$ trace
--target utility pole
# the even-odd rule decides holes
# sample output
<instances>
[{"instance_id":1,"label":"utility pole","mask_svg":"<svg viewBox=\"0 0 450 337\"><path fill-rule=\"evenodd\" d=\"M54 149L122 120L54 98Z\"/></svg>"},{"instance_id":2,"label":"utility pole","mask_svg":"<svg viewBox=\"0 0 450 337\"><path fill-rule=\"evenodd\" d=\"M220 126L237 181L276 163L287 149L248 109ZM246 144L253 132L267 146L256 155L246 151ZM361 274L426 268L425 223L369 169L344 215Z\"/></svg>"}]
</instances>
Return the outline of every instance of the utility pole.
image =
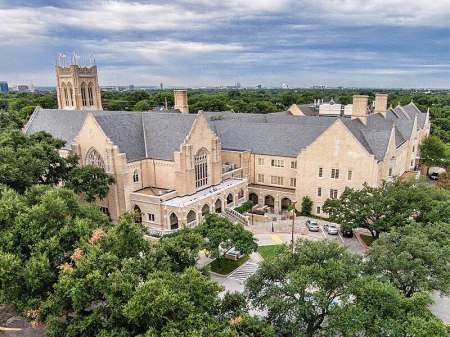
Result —
<instances>
[{"instance_id":1,"label":"utility pole","mask_svg":"<svg viewBox=\"0 0 450 337\"><path fill-rule=\"evenodd\" d=\"M292 201L292 204L290 204L294 207L292 208L293 214L292 220L291 237L291 253L294 254L294 233L295 221L296 211L295 206L297 201Z\"/></svg>"}]
</instances>

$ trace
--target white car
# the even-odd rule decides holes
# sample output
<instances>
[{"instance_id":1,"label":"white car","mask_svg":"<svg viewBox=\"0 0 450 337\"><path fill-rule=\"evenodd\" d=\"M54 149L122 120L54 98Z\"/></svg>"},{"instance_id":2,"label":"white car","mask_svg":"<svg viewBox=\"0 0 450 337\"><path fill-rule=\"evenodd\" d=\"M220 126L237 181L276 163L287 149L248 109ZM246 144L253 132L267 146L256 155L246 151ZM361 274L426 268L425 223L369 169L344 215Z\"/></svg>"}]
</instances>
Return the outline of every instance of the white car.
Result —
<instances>
[{"instance_id":1,"label":"white car","mask_svg":"<svg viewBox=\"0 0 450 337\"><path fill-rule=\"evenodd\" d=\"M324 228L326 232L330 235L337 235L338 233L338 228L333 224L327 224L329 223L325 224Z\"/></svg>"}]
</instances>

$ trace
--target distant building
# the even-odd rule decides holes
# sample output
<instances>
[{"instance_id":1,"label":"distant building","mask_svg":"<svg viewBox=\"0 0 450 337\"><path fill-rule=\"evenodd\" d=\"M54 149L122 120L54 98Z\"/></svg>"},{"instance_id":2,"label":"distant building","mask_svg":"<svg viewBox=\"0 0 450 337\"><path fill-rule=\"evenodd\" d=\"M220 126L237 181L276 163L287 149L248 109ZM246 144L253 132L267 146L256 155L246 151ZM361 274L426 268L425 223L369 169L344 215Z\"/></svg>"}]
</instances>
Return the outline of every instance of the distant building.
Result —
<instances>
[{"instance_id":1,"label":"distant building","mask_svg":"<svg viewBox=\"0 0 450 337\"><path fill-rule=\"evenodd\" d=\"M8 83L5 81L0 81L0 92L8 92L9 90Z\"/></svg>"}]
</instances>

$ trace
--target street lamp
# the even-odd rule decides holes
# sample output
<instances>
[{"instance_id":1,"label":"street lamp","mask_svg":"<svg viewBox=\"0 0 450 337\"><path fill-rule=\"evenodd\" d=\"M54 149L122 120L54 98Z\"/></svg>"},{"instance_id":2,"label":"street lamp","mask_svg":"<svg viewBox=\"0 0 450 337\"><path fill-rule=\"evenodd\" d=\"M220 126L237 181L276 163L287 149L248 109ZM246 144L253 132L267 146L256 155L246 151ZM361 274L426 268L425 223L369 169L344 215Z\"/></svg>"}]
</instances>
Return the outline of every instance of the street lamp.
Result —
<instances>
[{"instance_id":1,"label":"street lamp","mask_svg":"<svg viewBox=\"0 0 450 337\"><path fill-rule=\"evenodd\" d=\"M294 251L294 231L295 221L296 211L295 206L297 202L298 201L292 201L291 204L294 207L292 208L293 214L292 220L291 237L291 252L293 255Z\"/></svg>"}]
</instances>

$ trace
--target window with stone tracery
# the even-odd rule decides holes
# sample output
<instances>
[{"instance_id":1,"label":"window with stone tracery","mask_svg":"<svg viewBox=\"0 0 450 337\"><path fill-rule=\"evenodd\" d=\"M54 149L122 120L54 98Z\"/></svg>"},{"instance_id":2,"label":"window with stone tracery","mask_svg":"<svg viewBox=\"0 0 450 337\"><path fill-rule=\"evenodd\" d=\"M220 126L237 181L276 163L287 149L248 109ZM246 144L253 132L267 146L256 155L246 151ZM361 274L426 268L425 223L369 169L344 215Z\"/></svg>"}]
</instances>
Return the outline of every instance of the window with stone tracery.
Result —
<instances>
[{"instance_id":1,"label":"window with stone tracery","mask_svg":"<svg viewBox=\"0 0 450 337\"><path fill-rule=\"evenodd\" d=\"M87 106L86 91L86 84L83 82L81 86L82 105L85 106Z\"/></svg>"},{"instance_id":2,"label":"window with stone tracery","mask_svg":"<svg viewBox=\"0 0 450 337\"><path fill-rule=\"evenodd\" d=\"M99 153L93 148L91 148L88 152L86 156L85 164L87 165L91 165L105 169L104 161L103 160Z\"/></svg>"},{"instance_id":3,"label":"window with stone tracery","mask_svg":"<svg viewBox=\"0 0 450 337\"><path fill-rule=\"evenodd\" d=\"M196 188L199 188L204 186L208 184L208 163L209 153L205 148L201 148L203 149L200 149L195 157L194 161L195 165L195 174Z\"/></svg>"},{"instance_id":4,"label":"window with stone tracery","mask_svg":"<svg viewBox=\"0 0 450 337\"><path fill-rule=\"evenodd\" d=\"M89 83L88 89L89 105L92 106L94 105L93 90L92 83Z\"/></svg>"}]
</instances>

